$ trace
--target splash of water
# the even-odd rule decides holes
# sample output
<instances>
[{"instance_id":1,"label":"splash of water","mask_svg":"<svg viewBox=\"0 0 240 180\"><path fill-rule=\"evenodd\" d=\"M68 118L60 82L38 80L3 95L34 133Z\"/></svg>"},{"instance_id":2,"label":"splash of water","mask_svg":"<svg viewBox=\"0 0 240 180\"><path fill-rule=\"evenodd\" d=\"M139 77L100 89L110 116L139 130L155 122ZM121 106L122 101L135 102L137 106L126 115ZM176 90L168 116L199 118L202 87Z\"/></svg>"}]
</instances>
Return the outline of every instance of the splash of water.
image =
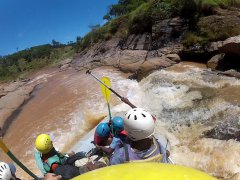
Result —
<instances>
[{"instance_id":1,"label":"splash of water","mask_svg":"<svg viewBox=\"0 0 240 180\"><path fill-rule=\"evenodd\" d=\"M204 131L216 126L220 122L239 121L240 107L232 102L227 102L217 94L227 86L233 86L239 90L238 96L240 93L240 81L232 78L211 74L207 74L204 69L188 65L185 71L162 70L153 73L139 83L140 91L138 99L142 99L140 105L150 111L157 115L159 121L157 130L167 136L170 140L172 147L172 156L176 163L196 168L202 170L219 178L235 178L240 171L240 164L239 155L240 143L234 140L225 141L213 139L204 138L202 134Z\"/></svg>"}]
</instances>

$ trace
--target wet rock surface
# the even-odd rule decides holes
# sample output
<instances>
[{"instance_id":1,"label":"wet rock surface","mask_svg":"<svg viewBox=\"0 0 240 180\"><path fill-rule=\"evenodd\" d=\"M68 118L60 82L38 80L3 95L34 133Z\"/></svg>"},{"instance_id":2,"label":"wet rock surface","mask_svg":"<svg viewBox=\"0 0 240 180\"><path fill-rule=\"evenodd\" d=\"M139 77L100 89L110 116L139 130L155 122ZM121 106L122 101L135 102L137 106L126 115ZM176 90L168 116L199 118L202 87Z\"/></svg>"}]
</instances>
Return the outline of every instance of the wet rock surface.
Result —
<instances>
[{"instance_id":1,"label":"wet rock surface","mask_svg":"<svg viewBox=\"0 0 240 180\"><path fill-rule=\"evenodd\" d=\"M35 85L27 85L27 83L22 81L18 81L16 82L2 85L1 91L3 91L0 93L5 95L0 98L0 118L1 116L0 123L0 136L3 136L12 122L12 118L10 117L14 116L14 112L29 98L34 89Z\"/></svg>"},{"instance_id":2,"label":"wet rock surface","mask_svg":"<svg viewBox=\"0 0 240 180\"><path fill-rule=\"evenodd\" d=\"M234 140L240 141L240 121L236 121L231 121L220 123L215 127L210 130L204 132L204 137L216 139L223 140L236 139Z\"/></svg>"}]
</instances>

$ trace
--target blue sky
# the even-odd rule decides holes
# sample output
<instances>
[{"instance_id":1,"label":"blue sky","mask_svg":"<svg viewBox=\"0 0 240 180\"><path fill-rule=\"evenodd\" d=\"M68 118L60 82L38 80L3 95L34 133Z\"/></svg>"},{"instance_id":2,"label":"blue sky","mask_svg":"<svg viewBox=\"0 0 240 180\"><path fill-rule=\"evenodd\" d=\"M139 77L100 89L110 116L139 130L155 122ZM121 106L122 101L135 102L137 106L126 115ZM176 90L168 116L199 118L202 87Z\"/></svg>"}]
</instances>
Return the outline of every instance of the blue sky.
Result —
<instances>
[{"instance_id":1,"label":"blue sky","mask_svg":"<svg viewBox=\"0 0 240 180\"><path fill-rule=\"evenodd\" d=\"M75 41L77 36L83 36L90 31L89 25L103 24L104 22L102 18L107 12L109 5L117 3L119 0L0 0L0 55L5 55L10 54L18 50L22 50L37 45L49 43L54 39L62 43L66 43L70 41Z\"/></svg>"}]
</instances>

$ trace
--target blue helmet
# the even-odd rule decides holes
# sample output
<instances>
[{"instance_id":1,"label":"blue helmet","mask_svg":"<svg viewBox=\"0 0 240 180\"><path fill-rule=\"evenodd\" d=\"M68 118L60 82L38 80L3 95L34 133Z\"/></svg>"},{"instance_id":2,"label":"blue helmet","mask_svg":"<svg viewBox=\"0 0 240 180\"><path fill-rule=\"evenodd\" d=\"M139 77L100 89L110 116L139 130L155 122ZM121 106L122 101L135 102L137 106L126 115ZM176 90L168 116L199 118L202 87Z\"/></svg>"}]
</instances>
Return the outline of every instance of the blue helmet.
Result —
<instances>
[{"instance_id":1,"label":"blue helmet","mask_svg":"<svg viewBox=\"0 0 240 180\"><path fill-rule=\"evenodd\" d=\"M115 130L119 132L123 130L124 128L124 121L122 117L116 116L115 116L112 121L112 125Z\"/></svg>"},{"instance_id":2,"label":"blue helmet","mask_svg":"<svg viewBox=\"0 0 240 180\"><path fill-rule=\"evenodd\" d=\"M109 129L108 123L101 123L97 126L96 131L98 135L98 136L102 137L106 137L109 136L110 132L110 127Z\"/></svg>"}]
</instances>

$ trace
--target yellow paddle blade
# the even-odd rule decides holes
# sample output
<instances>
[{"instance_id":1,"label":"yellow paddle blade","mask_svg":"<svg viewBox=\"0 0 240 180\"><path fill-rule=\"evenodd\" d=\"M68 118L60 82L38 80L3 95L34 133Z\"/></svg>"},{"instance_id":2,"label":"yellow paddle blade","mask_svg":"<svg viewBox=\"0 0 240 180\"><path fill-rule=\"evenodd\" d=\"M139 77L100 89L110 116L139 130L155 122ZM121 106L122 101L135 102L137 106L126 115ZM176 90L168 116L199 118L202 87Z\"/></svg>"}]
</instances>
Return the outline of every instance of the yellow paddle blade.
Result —
<instances>
[{"instance_id":1,"label":"yellow paddle blade","mask_svg":"<svg viewBox=\"0 0 240 180\"><path fill-rule=\"evenodd\" d=\"M108 104L110 100L111 91L103 85L101 84L100 83L102 93L107 102ZM111 87L111 82L109 78L107 77L103 77L102 76L101 81L109 87Z\"/></svg>"},{"instance_id":2,"label":"yellow paddle blade","mask_svg":"<svg viewBox=\"0 0 240 180\"><path fill-rule=\"evenodd\" d=\"M0 138L0 148L6 153L8 153L9 150L5 144L2 140L2 138Z\"/></svg>"}]
</instances>

